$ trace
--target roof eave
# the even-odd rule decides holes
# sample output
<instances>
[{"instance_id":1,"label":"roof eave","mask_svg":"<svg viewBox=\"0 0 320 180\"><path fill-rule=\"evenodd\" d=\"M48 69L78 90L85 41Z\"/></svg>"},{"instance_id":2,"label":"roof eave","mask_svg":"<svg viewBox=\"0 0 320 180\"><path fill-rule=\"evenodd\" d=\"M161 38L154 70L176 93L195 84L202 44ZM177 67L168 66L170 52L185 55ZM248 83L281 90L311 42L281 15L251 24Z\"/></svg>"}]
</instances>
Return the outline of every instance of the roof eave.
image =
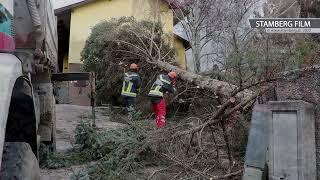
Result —
<instances>
[{"instance_id":1,"label":"roof eave","mask_svg":"<svg viewBox=\"0 0 320 180\"><path fill-rule=\"evenodd\" d=\"M90 3L93 1L96 1L94 0L85 0L80 2L72 4L71 4L67 6L62 7L54 10L54 11L56 15L62 13L66 11L71 10L74 8Z\"/></svg>"}]
</instances>

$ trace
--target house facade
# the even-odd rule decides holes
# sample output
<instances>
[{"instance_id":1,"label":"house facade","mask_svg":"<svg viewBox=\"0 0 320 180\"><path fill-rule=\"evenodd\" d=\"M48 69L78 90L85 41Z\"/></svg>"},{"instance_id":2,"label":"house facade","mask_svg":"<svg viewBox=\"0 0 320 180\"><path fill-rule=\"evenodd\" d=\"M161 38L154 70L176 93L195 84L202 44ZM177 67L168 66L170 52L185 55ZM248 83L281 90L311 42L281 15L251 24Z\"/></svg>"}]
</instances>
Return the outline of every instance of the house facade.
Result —
<instances>
[{"instance_id":1,"label":"house facade","mask_svg":"<svg viewBox=\"0 0 320 180\"><path fill-rule=\"evenodd\" d=\"M186 51L187 41L178 35L174 34L174 19L173 4L166 0L56 0L55 8L55 12L58 17L59 45L59 60L61 65L60 70L62 72L77 72L81 71L82 62L81 61L81 52L85 45L86 40L90 36L92 28L101 21L108 20L114 18L119 18L124 16L129 17L134 17L138 20L160 21L162 23L165 33L169 34L173 47L175 48L176 60L181 69L186 69ZM74 87L74 84L80 85L76 82L69 84L69 96L72 104L85 105L89 103L87 95L83 98L79 98L79 92L84 92L86 95L86 90L80 90L79 87Z\"/></svg>"}]
</instances>

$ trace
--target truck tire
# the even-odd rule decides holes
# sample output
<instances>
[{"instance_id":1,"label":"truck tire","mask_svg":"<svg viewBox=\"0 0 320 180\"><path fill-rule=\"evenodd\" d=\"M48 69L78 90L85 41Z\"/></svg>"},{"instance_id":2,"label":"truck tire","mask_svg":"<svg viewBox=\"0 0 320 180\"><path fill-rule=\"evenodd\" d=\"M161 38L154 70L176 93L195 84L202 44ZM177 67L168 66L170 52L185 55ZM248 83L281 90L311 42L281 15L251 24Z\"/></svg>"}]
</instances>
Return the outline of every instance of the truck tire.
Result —
<instances>
[{"instance_id":1,"label":"truck tire","mask_svg":"<svg viewBox=\"0 0 320 180\"><path fill-rule=\"evenodd\" d=\"M9 111L8 119L6 127L6 131L5 142L26 142L30 145L32 149L35 154L38 154L37 131L36 122L37 124L36 118L34 113L33 100L29 95L22 93L20 93L12 97L10 106Z\"/></svg>"},{"instance_id":2,"label":"truck tire","mask_svg":"<svg viewBox=\"0 0 320 180\"><path fill-rule=\"evenodd\" d=\"M32 150L29 144L20 142L6 142L4 146L2 161L1 165L0 178L2 180L39 180L40 178L40 171L37 159Z\"/></svg>"}]
</instances>

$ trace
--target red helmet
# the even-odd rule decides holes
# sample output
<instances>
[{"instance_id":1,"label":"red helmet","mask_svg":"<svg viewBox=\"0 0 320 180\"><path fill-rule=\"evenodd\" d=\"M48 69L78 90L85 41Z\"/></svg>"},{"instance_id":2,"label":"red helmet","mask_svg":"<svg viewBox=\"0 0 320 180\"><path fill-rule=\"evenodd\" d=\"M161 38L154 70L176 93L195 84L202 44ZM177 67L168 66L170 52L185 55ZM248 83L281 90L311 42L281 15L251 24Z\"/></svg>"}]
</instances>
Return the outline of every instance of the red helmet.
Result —
<instances>
[{"instance_id":1,"label":"red helmet","mask_svg":"<svg viewBox=\"0 0 320 180\"><path fill-rule=\"evenodd\" d=\"M177 73L173 71L171 72L169 72L168 75L171 79L176 79L177 77Z\"/></svg>"},{"instance_id":2,"label":"red helmet","mask_svg":"<svg viewBox=\"0 0 320 180\"><path fill-rule=\"evenodd\" d=\"M130 65L130 69L133 70L138 70L138 68L139 68L137 64L133 63Z\"/></svg>"}]
</instances>

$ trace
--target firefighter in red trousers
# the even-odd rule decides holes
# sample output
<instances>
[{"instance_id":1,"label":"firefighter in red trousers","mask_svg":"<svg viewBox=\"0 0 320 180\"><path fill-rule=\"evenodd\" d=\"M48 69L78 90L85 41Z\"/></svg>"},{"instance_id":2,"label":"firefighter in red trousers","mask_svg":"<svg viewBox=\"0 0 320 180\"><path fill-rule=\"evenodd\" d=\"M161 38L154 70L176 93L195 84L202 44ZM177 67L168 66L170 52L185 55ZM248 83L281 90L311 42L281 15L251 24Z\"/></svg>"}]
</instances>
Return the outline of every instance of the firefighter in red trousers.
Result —
<instances>
[{"instance_id":1,"label":"firefighter in red trousers","mask_svg":"<svg viewBox=\"0 0 320 180\"><path fill-rule=\"evenodd\" d=\"M151 101L156 118L155 121L157 129L158 128L163 128L165 124L166 120L165 121L166 111L166 103L164 98L164 94L168 92L172 94L176 92L175 84L176 84L177 75L175 72L171 72L166 75L166 74L159 74L156 80L153 84L151 89L148 95Z\"/></svg>"}]
</instances>

